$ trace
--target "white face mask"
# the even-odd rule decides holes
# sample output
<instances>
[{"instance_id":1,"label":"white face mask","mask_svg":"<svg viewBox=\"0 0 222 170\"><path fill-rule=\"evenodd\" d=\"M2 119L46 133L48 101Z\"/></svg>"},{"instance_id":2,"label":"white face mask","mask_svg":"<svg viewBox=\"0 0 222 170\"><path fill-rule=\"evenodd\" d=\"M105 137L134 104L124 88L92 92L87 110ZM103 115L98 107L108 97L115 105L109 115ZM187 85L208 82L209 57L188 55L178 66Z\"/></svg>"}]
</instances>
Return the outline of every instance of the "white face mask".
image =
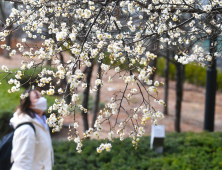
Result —
<instances>
[{"instance_id":1,"label":"white face mask","mask_svg":"<svg viewBox=\"0 0 222 170\"><path fill-rule=\"evenodd\" d=\"M45 111L47 108L47 99L43 97L39 98L39 99L36 103L32 103L32 105L33 105L35 106L30 108L34 109L37 109L43 111Z\"/></svg>"}]
</instances>

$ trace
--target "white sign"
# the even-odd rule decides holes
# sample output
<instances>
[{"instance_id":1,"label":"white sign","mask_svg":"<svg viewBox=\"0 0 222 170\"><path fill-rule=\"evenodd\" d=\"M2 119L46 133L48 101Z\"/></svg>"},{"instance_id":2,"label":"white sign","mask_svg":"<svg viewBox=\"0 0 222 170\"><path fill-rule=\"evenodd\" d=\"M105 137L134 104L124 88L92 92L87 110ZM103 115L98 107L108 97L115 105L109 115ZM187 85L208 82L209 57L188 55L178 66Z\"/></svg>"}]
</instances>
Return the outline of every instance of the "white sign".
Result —
<instances>
[{"instance_id":1,"label":"white sign","mask_svg":"<svg viewBox=\"0 0 222 170\"><path fill-rule=\"evenodd\" d=\"M157 153L162 153L163 151L163 144L165 136L165 126L163 125L152 125L151 130L151 140L150 147L152 150L154 147Z\"/></svg>"}]
</instances>

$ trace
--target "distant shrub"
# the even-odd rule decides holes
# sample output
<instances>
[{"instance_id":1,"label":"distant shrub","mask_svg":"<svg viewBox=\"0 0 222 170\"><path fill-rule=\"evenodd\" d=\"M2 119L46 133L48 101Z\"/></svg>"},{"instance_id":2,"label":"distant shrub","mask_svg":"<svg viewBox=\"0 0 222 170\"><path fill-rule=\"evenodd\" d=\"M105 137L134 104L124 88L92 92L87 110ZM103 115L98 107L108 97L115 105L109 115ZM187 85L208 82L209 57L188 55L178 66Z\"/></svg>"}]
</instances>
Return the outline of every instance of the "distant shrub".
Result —
<instances>
[{"instance_id":1,"label":"distant shrub","mask_svg":"<svg viewBox=\"0 0 222 170\"><path fill-rule=\"evenodd\" d=\"M164 70L166 62L164 58L162 56L161 58L157 58L157 61L156 72L159 76L164 77ZM170 63L169 66L169 78L171 79L175 79L176 71L176 66L174 64Z\"/></svg>"},{"instance_id":2,"label":"distant shrub","mask_svg":"<svg viewBox=\"0 0 222 170\"><path fill-rule=\"evenodd\" d=\"M206 84L206 69L208 68L199 66L197 64L191 63L185 65L185 81L189 83L194 84L198 86L205 86ZM158 58L157 61L156 72L158 76L164 77L164 76L165 58ZM169 68L169 77L170 79L175 80L176 68L174 64L170 63ZM217 77L217 90L218 90L222 91L222 74L220 70L218 68Z\"/></svg>"},{"instance_id":3,"label":"distant shrub","mask_svg":"<svg viewBox=\"0 0 222 170\"><path fill-rule=\"evenodd\" d=\"M71 142L65 141L53 141L53 144L55 156L55 165L52 170L98 170L96 169L105 170L154 170L186 170L213 169L217 170L222 169L222 145L221 147L222 139L222 132L211 133L207 132L198 133L191 132L187 133L173 133L167 134L164 143L164 153L161 155L156 154L154 151L150 150L150 136L142 137L136 150L133 147L131 141L133 140L127 137L123 142L116 138L112 144L112 148L110 152L103 151L101 154L95 153L97 146L106 141L100 140L88 140L83 142L83 151L80 155L76 151L76 145L72 140Z\"/></svg>"}]
</instances>

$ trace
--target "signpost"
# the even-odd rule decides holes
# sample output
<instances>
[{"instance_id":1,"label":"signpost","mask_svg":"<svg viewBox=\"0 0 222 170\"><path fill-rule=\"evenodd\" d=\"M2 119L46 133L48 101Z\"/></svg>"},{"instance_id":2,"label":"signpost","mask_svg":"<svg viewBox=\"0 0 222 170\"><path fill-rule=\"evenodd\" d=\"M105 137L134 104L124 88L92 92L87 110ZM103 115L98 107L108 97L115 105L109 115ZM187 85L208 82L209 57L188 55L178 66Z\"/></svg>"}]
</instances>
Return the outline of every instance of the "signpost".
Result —
<instances>
[{"instance_id":1,"label":"signpost","mask_svg":"<svg viewBox=\"0 0 222 170\"><path fill-rule=\"evenodd\" d=\"M165 126L163 125L152 125L151 130L151 140L150 147L151 149L155 149L156 152L160 154L164 153L163 152L163 146L165 135Z\"/></svg>"}]
</instances>

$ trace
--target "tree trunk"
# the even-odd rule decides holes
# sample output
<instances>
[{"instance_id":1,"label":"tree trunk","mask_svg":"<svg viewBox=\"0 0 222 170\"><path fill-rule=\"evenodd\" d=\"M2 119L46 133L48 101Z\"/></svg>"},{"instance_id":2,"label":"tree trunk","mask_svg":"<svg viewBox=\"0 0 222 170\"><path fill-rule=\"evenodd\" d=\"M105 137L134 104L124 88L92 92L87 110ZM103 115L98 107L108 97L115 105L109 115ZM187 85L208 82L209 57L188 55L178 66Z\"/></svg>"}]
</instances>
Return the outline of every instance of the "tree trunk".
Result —
<instances>
[{"instance_id":1,"label":"tree trunk","mask_svg":"<svg viewBox=\"0 0 222 170\"><path fill-rule=\"evenodd\" d=\"M93 62L92 64L89 68L88 66L86 73L87 71L87 75L86 80L87 86L83 93L83 97L82 106L87 109L88 109L89 92L90 88L90 82L92 74L93 68ZM89 128L88 120L88 116L86 112L85 114L83 110L81 113L82 115L84 126L84 131L88 130Z\"/></svg>"},{"instance_id":2,"label":"tree trunk","mask_svg":"<svg viewBox=\"0 0 222 170\"><path fill-rule=\"evenodd\" d=\"M180 74L182 74L181 78L182 84L182 94L181 99L183 102L183 86L185 78L185 65L181 65L181 69L182 73Z\"/></svg>"},{"instance_id":3,"label":"tree trunk","mask_svg":"<svg viewBox=\"0 0 222 170\"><path fill-rule=\"evenodd\" d=\"M63 66L64 66L64 58L61 52L59 53L60 57L60 61Z\"/></svg>"},{"instance_id":4,"label":"tree trunk","mask_svg":"<svg viewBox=\"0 0 222 170\"><path fill-rule=\"evenodd\" d=\"M67 88L65 87L68 86L67 89L66 94L65 92L65 96L67 96L65 99L66 103L69 104L70 104L71 100L71 95L68 95L70 92L69 88L70 90L70 84L68 84L66 77L66 75L64 79L61 79L61 85L63 89ZM64 66L64 58L61 52L59 53L60 57L60 61L63 66ZM50 61L49 59L48 61Z\"/></svg>"},{"instance_id":5,"label":"tree trunk","mask_svg":"<svg viewBox=\"0 0 222 170\"><path fill-rule=\"evenodd\" d=\"M152 52L158 56L159 48L159 41L155 42L154 40L153 44L154 52ZM154 71L153 74L150 75L149 79L153 81L153 85L154 84L155 74L156 76L156 71ZM150 65L156 69L157 62L157 58L156 58L152 61L152 65ZM155 37L158 39L159 39L159 36Z\"/></svg>"},{"instance_id":6,"label":"tree trunk","mask_svg":"<svg viewBox=\"0 0 222 170\"><path fill-rule=\"evenodd\" d=\"M166 62L165 65L164 72L165 76L164 91L164 101L166 105L165 107L164 105L164 115L168 115L168 97L169 81L169 56L170 58L169 54L169 50L167 50Z\"/></svg>"},{"instance_id":7,"label":"tree trunk","mask_svg":"<svg viewBox=\"0 0 222 170\"><path fill-rule=\"evenodd\" d=\"M206 85L205 103L205 107L204 124L204 130L206 130L212 132L214 131L214 127L215 111L216 94L217 84L217 74L216 59L215 52L217 52L217 47L216 42L217 44L219 36L212 36L210 40L210 55L212 56L212 60L209 67L207 68ZM215 14L214 19L216 19L216 15Z\"/></svg>"},{"instance_id":8,"label":"tree trunk","mask_svg":"<svg viewBox=\"0 0 222 170\"><path fill-rule=\"evenodd\" d=\"M149 79L153 81L154 84L154 80L156 71L154 71L153 74L151 74ZM152 63L152 67L155 67L156 69L157 59L158 58L155 58Z\"/></svg>"},{"instance_id":9,"label":"tree trunk","mask_svg":"<svg viewBox=\"0 0 222 170\"><path fill-rule=\"evenodd\" d=\"M175 130L176 132L180 132L181 131L180 127L181 111L182 100L183 86L183 66L182 64L177 62L176 65L176 106L175 123Z\"/></svg>"},{"instance_id":10,"label":"tree trunk","mask_svg":"<svg viewBox=\"0 0 222 170\"><path fill-rule=\"evenodd\" d=\"M5 8L2 3L3 2L0 2L0 6L1 14L3 21L6 21L6 17L7 17L4 12L4 8ZM6 44L7 46L11 46L11 42L12 34L10 33L6 38ZM3 56L8 59L12 58L9 56L10 50L6 50L5 48L3 55L4 54ZM10 30L12 29L12 26L11 26L7 29Z\"/></svg>"},{"instance_id":11,"label":"tree trunk","mask_svg":"<svg viewBox=\"0 0 222 170\"><path fill-rule=\"evenodd\" d=\"M2 22L2 21L6 21L6 17L3 9L4 8L2 2L0 0L0 5L1 19L2 19L1 23L2 24L1 27L4 27L5 25L6 24Z\"/></svg>"},{"instance_id":12,"label":"tree trunk","mask_svg":"<svg viewBox=\"0 0 222 170\"><path fill-rule=\"evenodd\" d=\"M92 126L93 127L97 117L97 113L99 109L100 94L101 85L100 85L97 87L98 89L95 96L94 104L93 111ZM101 76L101 63L98 63L98 74L100 78Z\"/></svg>"},{"instance_id":13,"label":"tree trunk","mask_svg":"<svg viewBox=\"0 0 222 170\"><path fill-rule=\"evenodd\" d=\"M51 58L49 61L48 59L46 64L49 66L51 66L52 60Z\"/></svg>"},{"instance_id":14,"label":"tree trunk","mask_svg":"<svg viewBox=\"0 0 222 170\"><path fill-rule=\"evenodd\" d=\"M6 44L7 46L11 46L11 42L12 34L9 34L6 38ZM10 50L6 50L5 48L4 53L4 57L8 59L12 58L9 56ZM11 28L12 27L8 28L11 29Z\"/></svg>"},{"instance_id":15,"label":"tree trunk","mask_svg":"<svg viewBox=\"0 0 222 170\"><path fill-rule=\"evenodd\" d=\"M47 36L48 38L52 38L56 43L57 41L54 35L53 37L53 34L48 34L49 29L48 28L47 26L46 28ZM46 64L51 67L52 59L48 60L47 59ZM63 56L60 51L59 56L60 54L60 60L62 60L61 62L63 65Z\"/></svg>"}]
</instances>

